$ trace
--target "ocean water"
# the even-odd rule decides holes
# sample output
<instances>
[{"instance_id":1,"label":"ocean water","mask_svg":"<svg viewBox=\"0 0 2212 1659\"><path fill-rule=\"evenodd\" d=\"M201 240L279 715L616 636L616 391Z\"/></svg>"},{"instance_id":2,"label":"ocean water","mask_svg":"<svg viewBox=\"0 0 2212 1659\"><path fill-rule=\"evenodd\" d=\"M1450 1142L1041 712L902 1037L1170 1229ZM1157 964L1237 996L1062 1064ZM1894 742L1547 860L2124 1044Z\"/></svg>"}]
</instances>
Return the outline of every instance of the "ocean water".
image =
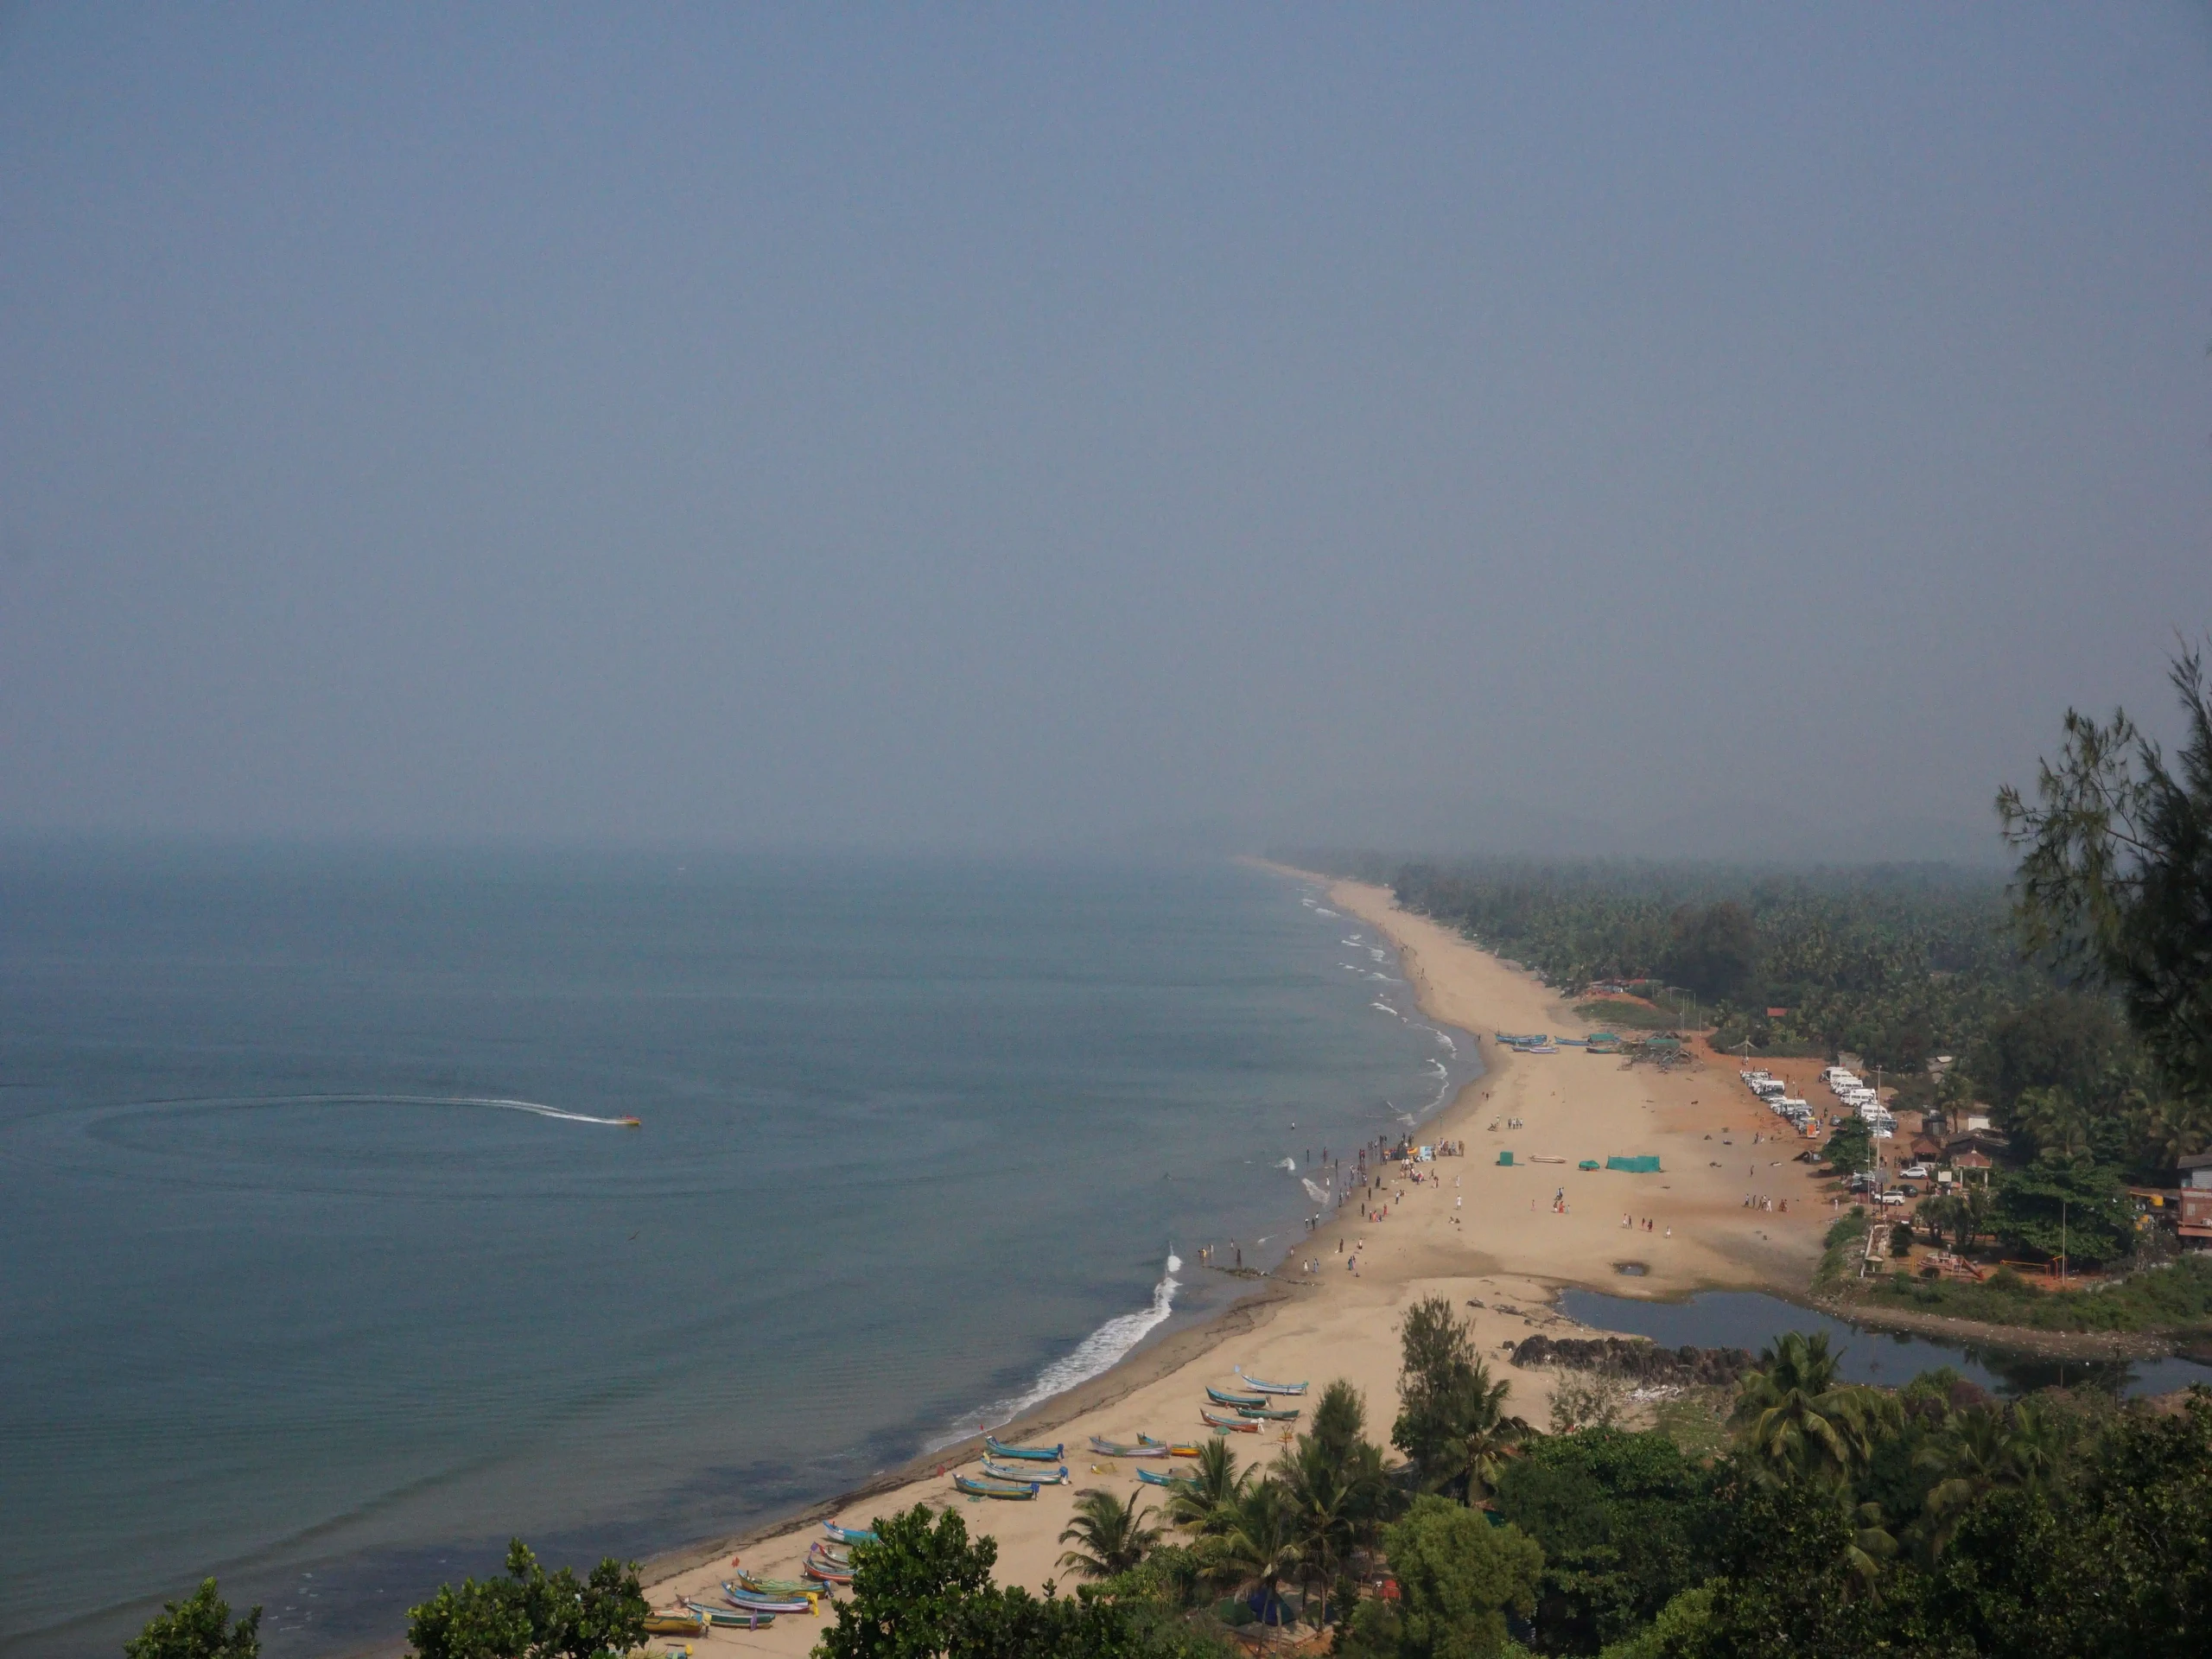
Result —
<instances>
[{"instance_id":1,"label":"ocean water","mask_svg":"<svg viewBox=\"0 0 2212 1659\"><path fill-rule=\"evenodd\" d=\"M1270 1265L1331 1195L1315 1156L1414 1122L1478 1071L1472 1039L1427 1026L1376 939L1296 884L1249 868L231 849L90 851L0 851L0 1654L111 1654L154 1605L216 1572L233 1604L265 1604L264 1640L276 1659L340 1652L402 1634L405 1608L443 1580L490 1568L513 1533L560 1561L666 1549L819 1497L1105 1367L1134 1344L1222 1307L1243 1287L1194 1263L1209 1241Z\"/></svg>"}]
</instances>

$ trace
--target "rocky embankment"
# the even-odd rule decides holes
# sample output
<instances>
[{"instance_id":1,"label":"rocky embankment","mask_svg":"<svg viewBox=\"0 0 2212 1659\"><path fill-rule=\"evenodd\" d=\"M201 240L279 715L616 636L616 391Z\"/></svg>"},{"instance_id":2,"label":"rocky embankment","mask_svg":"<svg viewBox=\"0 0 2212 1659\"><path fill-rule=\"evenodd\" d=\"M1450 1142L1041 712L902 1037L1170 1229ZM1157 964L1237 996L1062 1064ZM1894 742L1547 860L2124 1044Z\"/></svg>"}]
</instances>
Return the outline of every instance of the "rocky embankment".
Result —
<instances>
[{"instance_id":1,"label":"rocky embankment","mask_svg":"<svg viewBox=\"0 0 2212 1659\"><path fill-rule=\"evenodd\" d=\"M1516 1367L1551 1365L1575 1370L1607 1371L1640 1386L1729 1385L1756 1367L1755 1357L1742 1348L1662 1347L1648 1340L1615 1337L1592 1338L1554 1338L1538 1332L1514 1346L1509 1357Z\"/></svg>"}]
</instances>

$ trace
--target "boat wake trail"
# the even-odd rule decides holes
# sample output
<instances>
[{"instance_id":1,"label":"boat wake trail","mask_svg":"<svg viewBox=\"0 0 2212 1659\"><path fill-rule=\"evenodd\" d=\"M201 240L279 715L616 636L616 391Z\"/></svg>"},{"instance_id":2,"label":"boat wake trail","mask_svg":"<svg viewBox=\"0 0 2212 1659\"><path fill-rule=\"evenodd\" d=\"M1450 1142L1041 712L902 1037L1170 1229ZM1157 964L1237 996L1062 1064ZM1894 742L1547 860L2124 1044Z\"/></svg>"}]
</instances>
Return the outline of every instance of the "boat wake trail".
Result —
<instances>
[{"instance_id":1,"label":"boat wake trail","mask_svg":"<svg viewBox=\"0 0 2212 1659\"><path fill-rule=\"evenodd\" d=\"M931 1452L988 1428L1003 1425L1033 1407L1105 1372L1170 1316L1179 1281L1175 1276L1184 1263L1170 1250L1162 1277L1155 1285L1149 1305L1145 1309L1111 1319L1089 1335L1068 1355L1046 1365L1026 1393L997 1402L955 1423L951 1433L927 1443L923 1450Z\"/></svg>"},{"instance_id":2,"label":"boat wake trail","mask_svg":"<svg viewBox=\"0 0 2212 1659\"><path fill-rule=\"evenodd\" d=\"M1310 1198L1316 1205L1326 1205L1331 1196L1329 1189L1316 1183L1309 1179L1301 1177L1301 1181Z\"/></svg>"},{"instance_id":3,"label":"boat wake trail","mask_svg":"<svg viewBox=\"0 0 2212 1659\"><path fill-rule=\"evenodd\" d=\"M574 1112L537 1103L497 1097L389 1097L408 1103L466 1105L524 1112L554 1120L611 1127L632 1127L635 1119L619 1117L605 1117Z\"/></svg>"}]
</instances>

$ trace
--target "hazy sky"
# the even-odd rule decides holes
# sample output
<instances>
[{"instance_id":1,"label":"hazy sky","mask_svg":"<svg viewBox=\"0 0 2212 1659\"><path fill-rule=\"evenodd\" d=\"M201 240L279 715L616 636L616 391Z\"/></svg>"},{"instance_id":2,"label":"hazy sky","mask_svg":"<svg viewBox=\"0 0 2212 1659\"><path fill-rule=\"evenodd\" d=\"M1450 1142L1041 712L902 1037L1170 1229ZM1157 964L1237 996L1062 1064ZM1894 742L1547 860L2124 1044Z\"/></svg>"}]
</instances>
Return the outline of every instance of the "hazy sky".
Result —
<instances>
[{"instance_id":1,"label":"hazy sky","mask_svg":"<svg viewBox=\"0 0 2212 1659\"><path fill-rule=\"evenodd\" d=\"M2212 626L2212 24L2202 4L2086 6L753 8L13 7L0 12L0 829L1010 846L1179 833L1756 850L1951 850L1985 834L1994 785L2027 777L2069 702L2165 716L2163 653Z\"/></svg>"}]
</instances>

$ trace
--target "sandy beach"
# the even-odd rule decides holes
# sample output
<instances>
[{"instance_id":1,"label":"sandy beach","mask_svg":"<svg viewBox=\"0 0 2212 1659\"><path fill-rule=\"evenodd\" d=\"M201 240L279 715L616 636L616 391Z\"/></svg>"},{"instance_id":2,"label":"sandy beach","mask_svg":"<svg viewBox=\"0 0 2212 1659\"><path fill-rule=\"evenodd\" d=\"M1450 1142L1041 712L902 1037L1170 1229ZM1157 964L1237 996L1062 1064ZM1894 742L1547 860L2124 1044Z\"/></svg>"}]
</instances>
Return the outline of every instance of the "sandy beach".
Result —
<instances>
[{"instance_id":1,"label":"sandy beach","mask_svg":"<svg viewBox=\"0 0 2212 1659\"><path fill-rule=\"evenodd\" d=\"M1143 1465L1090 1454L1089 1439L1196 1440L1205 1386L1236 1387L1236 1367L1271 1381L1350 1379L1367 1396L1370 1437L1385 1442L1395 1412L1401 1310L1425 1294L1441 1294L1473 1318L1478 1343L1512 1382L1511 1409L1539 1424L1548 1418L1551 1373L1512 1368L1499 1351L1538 1328L1566 1326L1550 1306L1559 1287L1579 1285L1627 1295L1667 1298L1709 1286L1803 1291L1830 1216L1795 1139L1745 1090L1730 1064L1707 1060L1666 1075L1573 1048L1548 1055L1515 1055L1491 1041L1496 1030L1580 1035L1594 1027L1536 981L1433 922L1398 911L1387 889L1282 870L1326 890L1325 905L1395 945L1424 1014L1479 1035L1489 1071L1417 1132L1420 1141L1464 1141L1466 1155L1427 1165L1415 1185L1395 1165L1380 1191L1356 1194L1222 1319L1138 1351L1121 1366L999 1432L1007 1440L1065 1444L1071 1484L1044 1488L1033 1502L971 1500L953 1491L949 1471L980 1448L961 1446L830 1515L852 1528L919 1503L957 1504L970 1529L997 1539L1001 1580L1034 1587L1071 1576L1056 1566L1077 1494L1095 1488L1128 1491ZM711 1597L736 1553L747 1568L774 1577L798 1577L819 1514L648 1577L648 1593L658 1609L683 1592ZM784 1616L767 1631L715 1630L707 1648L798 1655L818 1639L825 1617ZM1661 1159L1658 1174L1580 1171L1579 1160L1651 1153ZM1245 1462L1269 1459L1288 1436L1280 1431L1232 1437ZM1388 1210L1381 1220L1365 1219L1364 1204Z\"/></svg>"}]
</instances>

